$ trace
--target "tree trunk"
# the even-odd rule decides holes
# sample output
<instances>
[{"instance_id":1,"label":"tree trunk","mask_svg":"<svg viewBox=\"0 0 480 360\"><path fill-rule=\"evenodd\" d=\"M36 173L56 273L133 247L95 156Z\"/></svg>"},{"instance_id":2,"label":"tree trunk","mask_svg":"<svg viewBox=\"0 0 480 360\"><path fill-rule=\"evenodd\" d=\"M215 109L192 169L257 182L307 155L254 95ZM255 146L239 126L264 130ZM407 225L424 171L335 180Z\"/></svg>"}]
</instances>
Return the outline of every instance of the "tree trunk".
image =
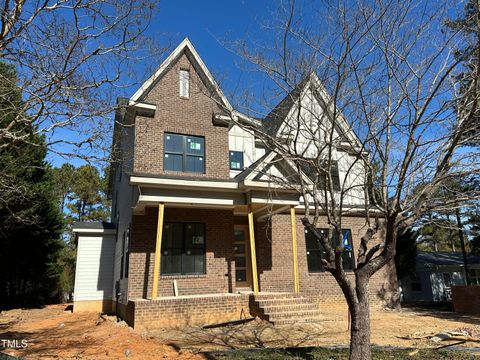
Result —
<instances>
[{"instance_id":1,"label":"tree trunk","mask_svg":"<svg viewBox=\"0 0 480 360\"><path fill-rule=\"evenodd\" d=\"M368 293L368 280L364 279L363 281L357 279L356 291L357 291L358 302L350 306L351 324L350 353L349 360L367 360L371 359L370 328L370 319ZM359 282L365 282L365 284L359 284Z\"/></svg>"}]
</instances>

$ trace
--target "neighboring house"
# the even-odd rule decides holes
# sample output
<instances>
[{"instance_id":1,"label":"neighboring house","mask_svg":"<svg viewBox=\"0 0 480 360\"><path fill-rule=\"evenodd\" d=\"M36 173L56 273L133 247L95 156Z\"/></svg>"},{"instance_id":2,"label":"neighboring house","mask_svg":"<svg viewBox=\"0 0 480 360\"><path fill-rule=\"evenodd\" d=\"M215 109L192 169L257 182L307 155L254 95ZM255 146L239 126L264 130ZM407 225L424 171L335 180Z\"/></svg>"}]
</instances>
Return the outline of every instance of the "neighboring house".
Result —
<instances>
[{"instance_id":1,"label":"neighboring house","mask_svg":"<svg viewBox=\"0 0 480 360\"><path fill-rule=\"evenodd\" d=\"M408 302L417 301L432 302L451 301L451 285L466 285L466 281L463 257L462 253L458 252L418 252L416 258L416 269L415 273L400 280L402 291L403 301ZM471 280L473 285L480 285L480 256L470 256L467 259Z\"/></svg>"},{"instance_id":2,"label":"neighboring house","mask_svg":"<svg viewBox=\"0 0 480 360\"><path fill-rule=\"evenodd\" d=\"M299 101L309 103L304 108L328 120L328 97L315 74L310 75L262 121L234 111L224 112L232 108L189 40L185 39L131 98L118 101L128 109L116 112L113 149L112 203L112 229L110 224L80 224L75 227L79 242L74 301L74 309L115 311L133 326L153 327L182 322L205 323L237 319L248 314L259 315L275 323L319 320L317 304L343 301L343 294L332 276L324 271L321 264L322 250L305 231L301 221L303 205L296 190L277 183L282 181L287 185L299 180L291 163L266 150L258 139L232 122L231 116L250 126L267 126L272 134L288 139ZM358 163L347 182L350 189L346 202L350 215L343 217L347 244L343 266L353 269L355 253L366 230L363 191L354 185L365 173ZM353 161L347 146L357 139L346 123L334 128L348 141L342 142L334 154L337 166L333 169L332 178L342 180ZM371 279L372 300L377 300L389 285L386 267ZM300 138L299 145L309 147L308 139ZM328 228L326 219L322 218L318 228Z\"/></svg>"}]
</instances>

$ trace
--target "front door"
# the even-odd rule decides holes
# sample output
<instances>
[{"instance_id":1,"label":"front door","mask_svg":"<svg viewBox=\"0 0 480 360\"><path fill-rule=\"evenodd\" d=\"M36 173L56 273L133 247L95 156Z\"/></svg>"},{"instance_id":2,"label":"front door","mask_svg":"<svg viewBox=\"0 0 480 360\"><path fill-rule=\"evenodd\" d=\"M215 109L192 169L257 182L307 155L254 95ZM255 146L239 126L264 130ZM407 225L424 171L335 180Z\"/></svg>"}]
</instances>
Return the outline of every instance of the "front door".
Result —
<instances>
[{"instance_id":1,"label":"front door","mask_svg":"<svg viewBox=\"0 0 480 360\"><path fill-rule=\"evenodd\" d=\"M237 288L250 288L251 284L250 265L249 248L247 239L248 237L248 227L243 225L236 225L234 228L234 243L235 265L235 282Z\"/></svg>"}]
</instances>

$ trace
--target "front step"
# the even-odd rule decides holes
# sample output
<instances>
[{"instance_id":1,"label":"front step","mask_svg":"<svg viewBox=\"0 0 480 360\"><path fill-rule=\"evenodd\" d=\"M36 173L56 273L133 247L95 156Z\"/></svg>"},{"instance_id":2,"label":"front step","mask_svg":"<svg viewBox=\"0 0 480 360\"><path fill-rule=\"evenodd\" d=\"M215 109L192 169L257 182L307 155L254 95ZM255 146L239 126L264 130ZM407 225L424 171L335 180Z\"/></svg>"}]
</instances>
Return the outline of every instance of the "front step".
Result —
<instances>
[{"instance_id":1,"label":"front step","mask_svg":"<svg viewBox=\"0 0 480 360\"><path fill-rule=\"evenodd\" d=\"M320 322L325 319L315 304L314 304L307 298L295 293L274 293L270 294L260 294L252 296L250 300L250 313L270 322L275 325L282 325L304 323L311 323Z\"/></svg>"}]
</instances>

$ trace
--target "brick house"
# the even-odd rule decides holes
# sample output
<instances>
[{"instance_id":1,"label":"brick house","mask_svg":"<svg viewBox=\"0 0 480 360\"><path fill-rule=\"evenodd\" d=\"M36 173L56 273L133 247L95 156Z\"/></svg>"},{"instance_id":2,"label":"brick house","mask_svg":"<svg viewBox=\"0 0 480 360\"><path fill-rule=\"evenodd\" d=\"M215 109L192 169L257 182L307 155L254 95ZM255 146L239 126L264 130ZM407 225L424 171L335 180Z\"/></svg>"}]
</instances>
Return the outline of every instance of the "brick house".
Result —
<instances>
[{"instance_id":1,"label":"brick house","mask_svg":"<svg viewBox=\"0 0 480 360\"><path fill-rule=\"evenodd\" d=\"M231 116L250 126L267 126L272 133L282 137L289 129L285 126L297 101L310 101L312 111L325 111L315 75L308 77L262 121L234 111L228 117L224 109L233 109L189 40L185 39L167 58L152 77L144 83L130 99L118 99L123 108L116 113L113 145L114 165L112 180L112 224L77 223L74 228L79 240L73 310L115 311L132 326L148 328L186 323L203 324L238 319L243 316L258 315L277 324L318 320L318 307L333 302L344 301L341 291L331 275L323 271L320 261L321 249L310 240L301 223L302 205L297 191L287 186L279 186L268 180L272 175L286 182L295 181L296 173L289 162L269 151L251 134L232 122ZM344 218L345 240L349 245L344 261L346 268L354 269L354 254L365 231L365 221L362 213L363 191L353 191L349 195L351 215ZM371 299L377 301L391 281L385 268L371 279ZM338 150L338 164L335 177L341 180L349 160L349 153ZM322 220L318 228L327 228L326 218ZM348 129L345 136L355 136Z\"/></svg>"}]
</instances>

